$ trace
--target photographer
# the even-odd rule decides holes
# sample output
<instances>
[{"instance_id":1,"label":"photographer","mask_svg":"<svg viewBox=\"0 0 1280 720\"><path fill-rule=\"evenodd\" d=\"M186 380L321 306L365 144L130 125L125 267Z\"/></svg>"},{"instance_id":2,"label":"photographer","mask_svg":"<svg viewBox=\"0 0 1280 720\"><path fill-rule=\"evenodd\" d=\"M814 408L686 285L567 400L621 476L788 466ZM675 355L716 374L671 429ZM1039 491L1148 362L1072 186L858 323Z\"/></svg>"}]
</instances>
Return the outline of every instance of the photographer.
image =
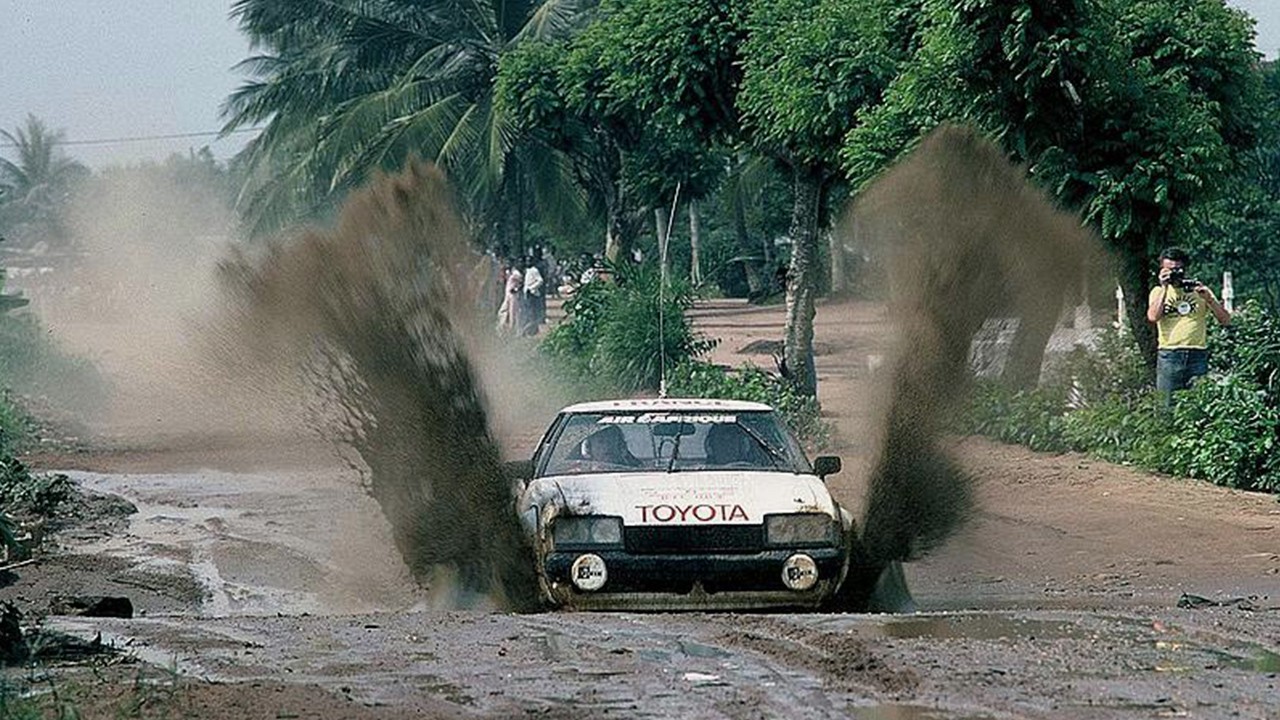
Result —
<instances>
[{"instance_id":1,"label":"photographer","mask_svg":"<svg viewBox=\"0 0 1280 720\"><path fill-rule=\"evenodd\" d=\"M1211 312L1219 323L1225 326L1230 324L1231 316L1219 302L1210 288L1199 281L1187 277L1186 270L1189 258L1186 252L1179 248L1168 248L1160 254L1159 285L1150 291L1147 318L1158 328L1157 390L1167 397L1174 391L1187 388L1193 379L1207 373L1207 316Z\"/></svg>"}]
</instances>

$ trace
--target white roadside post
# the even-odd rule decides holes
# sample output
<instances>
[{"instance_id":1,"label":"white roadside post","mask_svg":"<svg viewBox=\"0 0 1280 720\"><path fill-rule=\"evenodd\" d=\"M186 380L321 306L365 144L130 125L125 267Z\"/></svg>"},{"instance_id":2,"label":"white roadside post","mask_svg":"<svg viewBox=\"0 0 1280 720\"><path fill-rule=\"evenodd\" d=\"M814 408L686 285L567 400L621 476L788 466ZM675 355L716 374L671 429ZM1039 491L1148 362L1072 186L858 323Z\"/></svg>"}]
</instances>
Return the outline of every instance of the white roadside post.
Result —
<instances>
[{"instance_id":1,"label":"white roadside post","mask_svg":"<svg viewBox=\"0 0 1280 720\"><path fill-rule=\"evenodd\" d=\"M1124 300L1124 294L1121 287L1117 286L1115 293L1117 305L1116 315L1117 317L1115 324L1116 329L1123 332L1126 326L1126 312Z\"/></svg>"},{"instance_id":2,"label":"white roadside post","mask_svg":"<svg viewBox=\"0 0 1280 720\"><path fill-rule=\"evenodd\" d=\"M1222 292L1223 306L1229 314L1234 311L1233 305L1234 295L1232 273L1228 271L1223 272L1222 287Z\"/></svg>"}]
</instances>

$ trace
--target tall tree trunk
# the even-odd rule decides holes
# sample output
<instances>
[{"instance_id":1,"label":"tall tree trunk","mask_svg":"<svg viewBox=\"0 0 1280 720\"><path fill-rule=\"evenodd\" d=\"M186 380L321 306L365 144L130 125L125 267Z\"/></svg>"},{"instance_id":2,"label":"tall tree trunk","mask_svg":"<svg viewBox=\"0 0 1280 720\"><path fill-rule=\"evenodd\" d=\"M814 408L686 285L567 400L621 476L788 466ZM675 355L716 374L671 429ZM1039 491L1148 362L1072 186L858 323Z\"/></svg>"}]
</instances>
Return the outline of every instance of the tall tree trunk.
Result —
<instances>
[{"instance_id":1,"label":"tall tree trunk","mask_svg":"<svg viewBox=\"0 0 1280 720\"><path fill-rule=\"evenodd\" d=\"M632 247L640 228L643 224L643 213L630 206L630 200L621 188L616 186L611 188L606 199L607 222L605 252L606 259L613 263L632 261Z\"/></svg>"},{"instance_id":2,"label":"tall tree trunk","mask_svg":"<svg viewBox=\"0 0 1280 720\"><path fill-rule=\"evenodd\" d=\"M816 374L813 368L813 324L818 276L817 255L819 210L824 181L822 173L810 167L797 166L794 171L794 189L793 212L790 230L792 250L786 286L786 324L784 342L784 361L786 370L802 392L816 396Z\"/></svg>"},{"instance_id":3,"label":"tall tree trunk","mask_svg":"<svg viewBox=\"0 0 1280 720\"><path fill-rule=\"evenodd\" d=\"M502 180L500 205L497 210L495 232L498 255L506 257L521 257L524 252L523 184L518 159L513 157L510 165Z\"/></svg>"},{"instance_id":4,"label":"tall tree trunk","mask_svg":"<svg viewBox=\"0 0 1280 720\"><path fill-rule=\"evenodd\" d=\"M515 184L513 189L515 210L515 226L514 235L517 253L521 256L526 255L525 216L525 206L526 198L524 176L521 164L517 158L513 157L511 167L511 181Z\"/></svg>"},{"instance_id":5,"label":"tall tree trunk","mask_svg":"<svg viewBox=\"0 0 1280 720\"><path fill-rule=\"evenodd\" d=\"M668 285L670 274L669 251L669 238L666 233L670 224L670 212L660 205L654 211L655 225L659 256L661 282L664 286Z\"/></svg>"},{"instance_id":6,"label":"tall tree trunk","mask_svg":"<svg viewBox=\"0 0 1280 720\"><path fill-rule=\"evenodd\" d=\"M744 206L745 201L741 196L741 190L735 190L738 194L734 201L734 220L735 232L739 254L743 257L742 263L747 284L749 298L758 299L764 295L764 285L760 275L760 266L748 258L754 257L757 249L752 243L747 226Z\"/></svg>"},{"instance_id":7,"label":"tall tree trunk","mask_svg":"<svg viewBox=\"0 0 1280 720\"><path fill-rule=\"evenodd\" d=\"M1140 250L1131 248L1126 252L1120 253L1122 258L1119 269L1119 282L1124 295L1124 301L1130 330L1153 377L1156 360L1157 343L1154 329L1147 319L1147 311L1150 276L1150 261L1145 252L1146 243L1142 242Z\"/></svg>"},{"instance_id":8,"label":"tall tree trunk","mask_svg":"<svg viewBox=\"0 0 1280 720\"><path fill-rule=\"evenodd\" d=\"M691 199L688 204L690 228L691 261L689 278L691 284L695 286L701 284L702 280L700 265L700 247L701 237L700 233L701 227L700 216L697 201Z\"/></svg>"},{"instance_id":9,"label":"tall tree trunk","mask_svg":"<svg viewBox=\"0 0 1280 720\"><path fill-rule=\"evenodd\" d=\"M1047 345L1061 315L1063 295L1052 293L1050 288L1046 288L1046 295L1042 302L1031 305L1024 305L1017 331L1013 339L1001 379L1003 384L1016 389L1033 389L1038 383Z\"/></svg>"},{"instance_id":10,"label":"tall tree trunk","mask_svg":"<svg viewBox=\"0 0 1280 720\"><path fill-rule=\"evenodd\" d=\"M843 296L847 291L848 286L845 265L845 258L843 249L844 239L839 226L834 224L825 234L828 241L830 260L831 284L831 293L836 296Z\"/></svg>"},{"instance_id":11,"label":"tall tree trunk","mask_svg":"<svg viewBox=\"0 0 1280 720\"><path fill-rule=\"evenodd\" d=\"M631 260L631 252L630 243L621 227L621 223L610 213L606 230L605 249L604 253L606 260L613 263Z\"/></svg>"}]
</instances>

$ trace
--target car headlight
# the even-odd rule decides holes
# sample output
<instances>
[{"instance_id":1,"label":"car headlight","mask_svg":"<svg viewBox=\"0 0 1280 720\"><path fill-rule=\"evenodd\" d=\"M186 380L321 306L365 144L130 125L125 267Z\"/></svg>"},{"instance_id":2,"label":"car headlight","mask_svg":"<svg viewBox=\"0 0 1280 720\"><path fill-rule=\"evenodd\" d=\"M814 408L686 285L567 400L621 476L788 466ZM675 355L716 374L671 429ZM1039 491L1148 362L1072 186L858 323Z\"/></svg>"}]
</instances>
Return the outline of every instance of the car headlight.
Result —
<instances>
[{"instance_id":1,"label":"car headlight","mask_svg":"<svg viewBox=\"0 0 1280 720\"><path fill-rule=\"evenodd\" d=\"M556 546L604 545L616 545L622 543L622 523L619 517L585 515L587 516L561 516L555 519L552 527L553 539Z\"/></svg>"},{"instance_id":2,"label":"car headlight","mask_svg":"<svg viewBox=\"0 0 1280 720\"><path fill-rule=\"evenodd\" d=\"M765 530L766 542L771 545L791 546L800 545L825 545L834 544L836 538L835 523L830 516L822 513L805 513L801 514L775 515L765 517Z\"/></svg>"}]
</instances>

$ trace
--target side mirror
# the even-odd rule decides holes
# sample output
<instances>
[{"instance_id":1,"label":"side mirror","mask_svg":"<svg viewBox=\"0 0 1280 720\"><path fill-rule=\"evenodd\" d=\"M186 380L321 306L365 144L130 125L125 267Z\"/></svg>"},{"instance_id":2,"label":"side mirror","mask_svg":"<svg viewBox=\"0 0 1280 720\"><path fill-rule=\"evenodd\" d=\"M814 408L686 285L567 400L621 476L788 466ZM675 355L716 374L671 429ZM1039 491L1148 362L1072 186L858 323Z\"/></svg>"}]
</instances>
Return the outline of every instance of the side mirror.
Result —
<instances>
[{"instance_id":1,"label":"side mirror","mask_svg":"<svg viewBox=\"0 0 1280 720\"><path fill-rule=\"evenodd\" d=\"M820 456L814 459L813 467L815 474L824 479L829 475L836 474L842 470L842 461L840 457L836 456Z\"/></svg>"},{"instance_id":2,"label":"side mirror","mask_svg":"<svg viewBox=\"0 0 1280 720\"><path fill-rule=\"evenodd\" d=\"M534 468L532 460L519 460L517 461L509 461L503 463L503 469L508 479L518 481L522 483L526 482L532 479Z\"/></svg>"}]
</instances>

